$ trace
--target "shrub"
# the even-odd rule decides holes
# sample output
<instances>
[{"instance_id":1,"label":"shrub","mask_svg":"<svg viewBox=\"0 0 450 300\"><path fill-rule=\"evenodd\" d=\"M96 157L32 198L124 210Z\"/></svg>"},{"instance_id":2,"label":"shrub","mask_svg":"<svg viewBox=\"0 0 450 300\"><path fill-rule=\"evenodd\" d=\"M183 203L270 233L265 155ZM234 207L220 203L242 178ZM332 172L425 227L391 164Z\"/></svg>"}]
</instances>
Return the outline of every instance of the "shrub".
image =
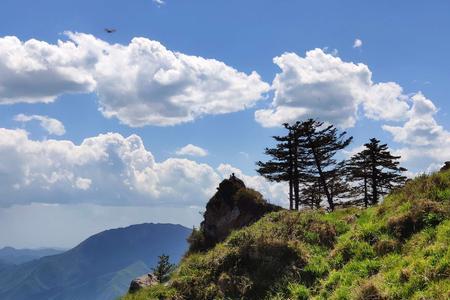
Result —
<instances>
[{"instance_id":1,"label":"shrub","mask_svg":"<svg viewBox=\"0 0 450 300\"><path fill-rule=\"evenodd\" d=\"M446 214L441 204L440 203L428 200L418 200L412 202L411 208L406 212L400 215L389 218L388 223L388 228L391 233L398 238L405 239L427 226L435 226L443 220Z\"/></svg>"},{"instance_id":2,"label":"shrub","mask_svg":"<svg viewBox=\"0 0 450 300\"><path fill-rule=\"evenodd\" d=\"M358 292L357 297L358 300L382 300L386 299L380 292L376 286L372 282L368 281L361 285Z\"/></svg>"},{"instance_id":3,"label":"shrub","mask_svg":"<svg viewBox=\"0 0 450 300\"><path fill-rule=\"evenodd\" d=\"M317 236L317 240L318 244L329 247L333 246L335 242L337 234L335 229L332 225L327 222L314 221L309 224L308 228L309 232L315 233Z\"/></svg>"},{"instance_id":4,"label":"shrub","mask_svg":"<svg viewBox=\"0 0 450 300\"><path fill-rule=\"evenodd\" d=\"M176 290L174 288L159 284L143 289L142 289L134 293L124 296L119 300L158 300L162 299L167 300L180 300Z\"/></svg>"},{"instance_id":5,"label":"shrub","mask_svg":"<svg viewBox=\"0 0 450 300\"><path fill-rule=\"evenodd\" d=\"M204 251L208 248L207 245L205 237L202 231L194 227L190 235L187 240L189 244L189 248L188 253L203 251Z\"/></svg>"},{"instance_id":6,"label":"shrub","mask_svg":"<svg viewBox=\"0 0 450 300\"><path fill-rule=\"evenodd\" d=\"M305 300L309 299L310 295L309 289L303 285L301 284L294 283L290 283L288 286L289 295L289 299L296 300Z\"/></svg>"},{"instance_id":7,"label":"shrub","mask_svg":"<svg viewBox=\"0 0 450 300\"><path fill-rule=\"evenodd\" d=\"M377 254L378 255L382 256L395 251L399 248L399 243L397 240L391 239L381 239L377 241L374 246L374 249Z\"/></svg>"},{"instance_id":8,"label":"shrub","mask_svg":"<svg viewBox=\"0 0 450 300\"><path fill-rule=\"evenodd\" d=\"M361 260L374 257L375 253L372 247L367 242L354 239L345 237L346 238L339 242L335 249L330 253L333 258L335 266L339 267L347 263L352 259Z\"/></svg>"}]
</instances>

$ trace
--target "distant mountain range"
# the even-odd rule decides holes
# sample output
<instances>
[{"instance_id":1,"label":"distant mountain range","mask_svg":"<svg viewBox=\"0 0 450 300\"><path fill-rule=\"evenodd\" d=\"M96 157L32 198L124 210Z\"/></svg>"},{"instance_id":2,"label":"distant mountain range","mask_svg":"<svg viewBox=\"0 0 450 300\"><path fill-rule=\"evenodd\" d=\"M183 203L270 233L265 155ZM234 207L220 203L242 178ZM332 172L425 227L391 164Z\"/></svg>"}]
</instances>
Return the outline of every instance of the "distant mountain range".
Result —
<instances>
[{"instance_id":1,"label":"distant mountain range","mask_svg":"<svg viewBox=\"0 0 450 300\"><path fill-rule=\"evenodd\" d=\"M37 249L16 249L12 247L5 247L0 250L0 263L4 265L13 264L18 265L16 264L21 264L27 262L38 259L42 257L47 256L59 254L65 251L61 249L45 248Z\"/></svg>"},{"instance_id":2,"label":"distant mountain range","mask_svg":"<svg viewBox=\"0 0 450 300\"><path fill-rule=\"evenodd\" d=\"M18 265L7 265L0 263L0 300L113 300L126 292L132 279L149 271L156 263L159 255L166 254L170 256L172 262L178 262L188 247L186 240L191 230L180 225L164 224L141 224L123 228L108 230L92 236L74 248L63 253L44 257Z\"/></svg>"}]
</instances>

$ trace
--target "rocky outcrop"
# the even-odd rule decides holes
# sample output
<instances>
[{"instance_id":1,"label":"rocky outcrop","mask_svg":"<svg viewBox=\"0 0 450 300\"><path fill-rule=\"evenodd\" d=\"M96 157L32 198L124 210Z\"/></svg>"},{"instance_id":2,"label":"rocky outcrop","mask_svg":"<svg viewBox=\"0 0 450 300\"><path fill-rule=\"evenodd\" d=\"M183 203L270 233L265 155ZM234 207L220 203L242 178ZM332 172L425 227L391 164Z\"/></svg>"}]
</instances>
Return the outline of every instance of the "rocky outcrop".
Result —
<instances>
[{"instance_id":1,"label":"rocky outcrop","mask_svg":"<svg viewBox=\"0 0 450 300\"><path fill-rule=\"evenodd\" d=\"M129 293L134 293L140 290L140 289L154 285L158 283L156 276L151 273L149 273L134 279L131 281L129 289Z\"/></svg>"},{"instance_id":2,"label":"rocky outcrop","mask_svg":"<svg viewBox=\"0 0 450 300\"><path fill-rule=\"evenodd\" d=\"M445 165L440 169L441 172L445 171L450 170L450 161L447 161L446 163L445 161Z\"/></svg>"},{"instance_id":3,"label":"rocky outcrop","mask_svg":"<svg viewBox=\"0 0 450 300\"><path fill-rule=\"evenodd\" d=\"M207 204L203 222L201 223L200 230L203 245L195 248L207 249L224 240L232 231L254 223L267 213L281 209L280 207L270 204L265 201L260 193L245 186L244 182L232 174L229 179L226 179L221 182L215 195L211 198Z\"/></svg>"}]
</instances>

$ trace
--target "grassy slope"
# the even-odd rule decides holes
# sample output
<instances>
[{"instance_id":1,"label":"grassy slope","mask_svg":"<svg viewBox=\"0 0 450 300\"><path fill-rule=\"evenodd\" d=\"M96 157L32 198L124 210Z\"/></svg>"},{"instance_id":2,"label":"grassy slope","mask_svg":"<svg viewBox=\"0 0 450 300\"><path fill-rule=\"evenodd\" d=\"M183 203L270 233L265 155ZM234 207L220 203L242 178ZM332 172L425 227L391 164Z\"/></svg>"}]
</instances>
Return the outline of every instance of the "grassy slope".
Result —
<instances>
[{"instance_id":1,"label":"grassy slope","mask_svg":"<svg viewBox=\"0 0 450 300\"><path fill-rule=\"evenodd\" d=\"M171 280L170 287L158 286L142 291L138 294L125 296L125 300L166 299L450 299L450 171L422 176L410 182L401 190L390 194L381 205L367 209L346 209L328 213L317 211L294 212L284 211L269 214L254 225L232 233L225 241L206 253L194 253L185 257Z\"/></svg>"}]
</instances>

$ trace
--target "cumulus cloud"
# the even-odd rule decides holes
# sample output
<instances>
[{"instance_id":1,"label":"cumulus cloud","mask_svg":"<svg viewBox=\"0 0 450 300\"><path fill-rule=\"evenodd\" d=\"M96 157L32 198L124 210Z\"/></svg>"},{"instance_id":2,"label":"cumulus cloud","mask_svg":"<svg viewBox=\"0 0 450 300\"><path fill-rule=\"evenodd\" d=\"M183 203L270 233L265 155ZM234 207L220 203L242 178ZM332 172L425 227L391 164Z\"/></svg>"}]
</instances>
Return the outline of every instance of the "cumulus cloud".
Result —
<instances>
[{"instance_id":1,"label":"cumulus cloud","mask_svg":"<svg viewBox=\"0 0 450 300\"><path fill-rule=\"evenodd\" d=\"M166 4L165 3L165 1L161 0L153 0L153 2L159 6Z\"/></svg>"},{"instance_id":2,"label":"cumulus cloud","mask_svg":"<svg viewBox=\"0 0 450 300\"><path fill-rule=\"evenodd\" d=\"M269 85L261 80L260 76L255 72L248 74L239 71L219 61L172 51L168 49L158 42L145 38L134 38L128 45L112 44L88 34L68 32L69 41L59 41L56 45L37 40L21 41L15 37L0 37L0 104L8 104L22 102L52 102L60 95L67 93L86 93L95 91L99 98L100 111L108 118L115 117L125 124L136 127L147 125L167 126L192 121L207 114L221 114L239 111L252 106L269 90Z\"/></svg>"},{"instance_id":3,"label":"cumulus cloud","mask_svg":"<svg viewBox=\"0 0 450 300\"><path fill-rule=\"evenodd\" d=\"M398 126L382 125L384 130L392 134L394 141L403 144L404 146L396 150L397 154L401 155L403 162L419 170L435 170L442 165L444 161L450 160L450 153L444 149L450 149L450 132L437 123L434 117L438 110L432 101L419 92L410 98L414 102L407 115L408 119L402 126Z\"/></svg>"},{"instance_id":4,"label":"cumulus cloud","mask_svg":"<svg viewBox=\"0 0 450 300\"><path fill-rule=\"evenodd\" d=\"M92 180L88 178L84 178L78 177L75 182L76 187L82 190L86 190L89 189L92 182Z\"/></svg>"},{"instance_id":5,"label":"cumulus cloud","mask_svg":"<svg viewBox=\"0 0 450 300\"><path fill-rule=\"evenodd\" d=\"M192 144L189 144L181 148L176 151L176 154L182 156L194 156L203 157L208 155L208 151L198 146L196 146Z\"/></svg>"},{"instance_id":6,"label":"cumulus cloud","mask_svg":"<svg viewBox=\"0 0 450 300\"><path fill-rule=\"evenodd\" d=\"M0 37L0 104L11 104L20 102L31 103L46 103L54 101L60 95L66 93L80 93L90 92L94 90L96 84L92 73L88 70L94 58L90 56L88 52L83 50L72 42L64 42L60 41L56 44L51 44L33 39L23 42L16 37L12 36Z\"/></svg>"},{"instance_id":7,"label":"cumulus cloud","mask_svg":"<svg viewBox=\"0 0 450 300\"><path fill-rule=\"evenodd\" d=\"M358 39L355 39L353 44L353 48L358 48L362 47L363 43L362 40L357 38Z\"/></svg>"},{"instance_id":8,"label":"cumulus cloud","mask_svg":"<svg viewBox=\"0 0 450 300\"><path fill-rule=\"evenodd\" d=\"M206 164L201 164L188 159L170 158L161 162L157 162L150 151L146 149L140 137L136 135L125 137L116 133L103 134L86 139L78 145L68 140L48 140L38 141L30 139L26 131L19 129L10 129L0 128L0 155L2 159L0 166L0 206L9 206L15 204L27 204L32 202L57 203L91 203L101 205L147 205L202 206L214 193L218 184L226 173L231 174L231 166L216 169ZM268 199L281 196L278 190L264 179L245 175L237 169L232 169L236 174L240 174L250 186L259 187Z\"/></svg>"},{"instance_id":9,"label":"cumulus cloud","mask_svg":"<svg viewBox=\"0 0 450 300\"><path fill-rule=\"evenodd\" d=\"M274 63L280 67L281 72L276 75L271 86L276 91L270 108L255 111L255 120L265 127L281 126L280 124L306 118L316 118L333 123L343 128L353 127L357 120L359 107L363 108L366 117L379 120L395 120L403 118L408 110L407 97L403 95L401 86L393 82L377 83L372 82L372 74L368 66L361 63L344 62L338 57L326 53L320 48L306 52L305 57L301 57L294 53L286 53L274 58Z\"/></svg>"},{"instance_id":10,"label":"cumulus cloud","mask_svg":"<svg viewBox=\"0 0 450 300\"><path fill-rule=\"evenodd\" d=\"M450 133L437 123L433 116L437 113L437 109L432 101L428 99L421 93L417 93L411 98L413 102L412 108L408 113L408 119L403 126L394 126L384 125L383 129L391 133L393 136L394 141L411 145L421 146L450 144Z\"/></svg>"},{"instance_id":11,"label":"cumulus cloud","mask_svg":"<svg viewBox=\"0 0 450 300\"><path fill-rule=\"evenodd\" d=\"M31 115L19 114L14 117L15 122L16 121L25 123L27 122L34 121L34 120L39 122L40 126L50 134L60 136L65 134L65 128L62 122L56 119L45 116L39 115Z\"/></svg>"},{"instance_id":12,"label":"cumulus cloud","mask_svg":"<svg viewBox=\"0 0 450 300\"><path fill-rule=\"evenodd\" d=\"M160 203L168 204L173 203L183 204L196 203L209 197L214 191L214 187L220 178L210 166L183 159L172 158L158 163L150 152L146 150L140 137L135 135L124 137L120 134L110 133L85 139L79 146L67 140L49 140L39 141L31 140L25 131L19 129L13 130L1 128L0 133L0 152L4 162L0 165L1 205L6 205L32 202L85 202L110 205L144 204L149 205Z\"/></svg>"}]
</instances>

